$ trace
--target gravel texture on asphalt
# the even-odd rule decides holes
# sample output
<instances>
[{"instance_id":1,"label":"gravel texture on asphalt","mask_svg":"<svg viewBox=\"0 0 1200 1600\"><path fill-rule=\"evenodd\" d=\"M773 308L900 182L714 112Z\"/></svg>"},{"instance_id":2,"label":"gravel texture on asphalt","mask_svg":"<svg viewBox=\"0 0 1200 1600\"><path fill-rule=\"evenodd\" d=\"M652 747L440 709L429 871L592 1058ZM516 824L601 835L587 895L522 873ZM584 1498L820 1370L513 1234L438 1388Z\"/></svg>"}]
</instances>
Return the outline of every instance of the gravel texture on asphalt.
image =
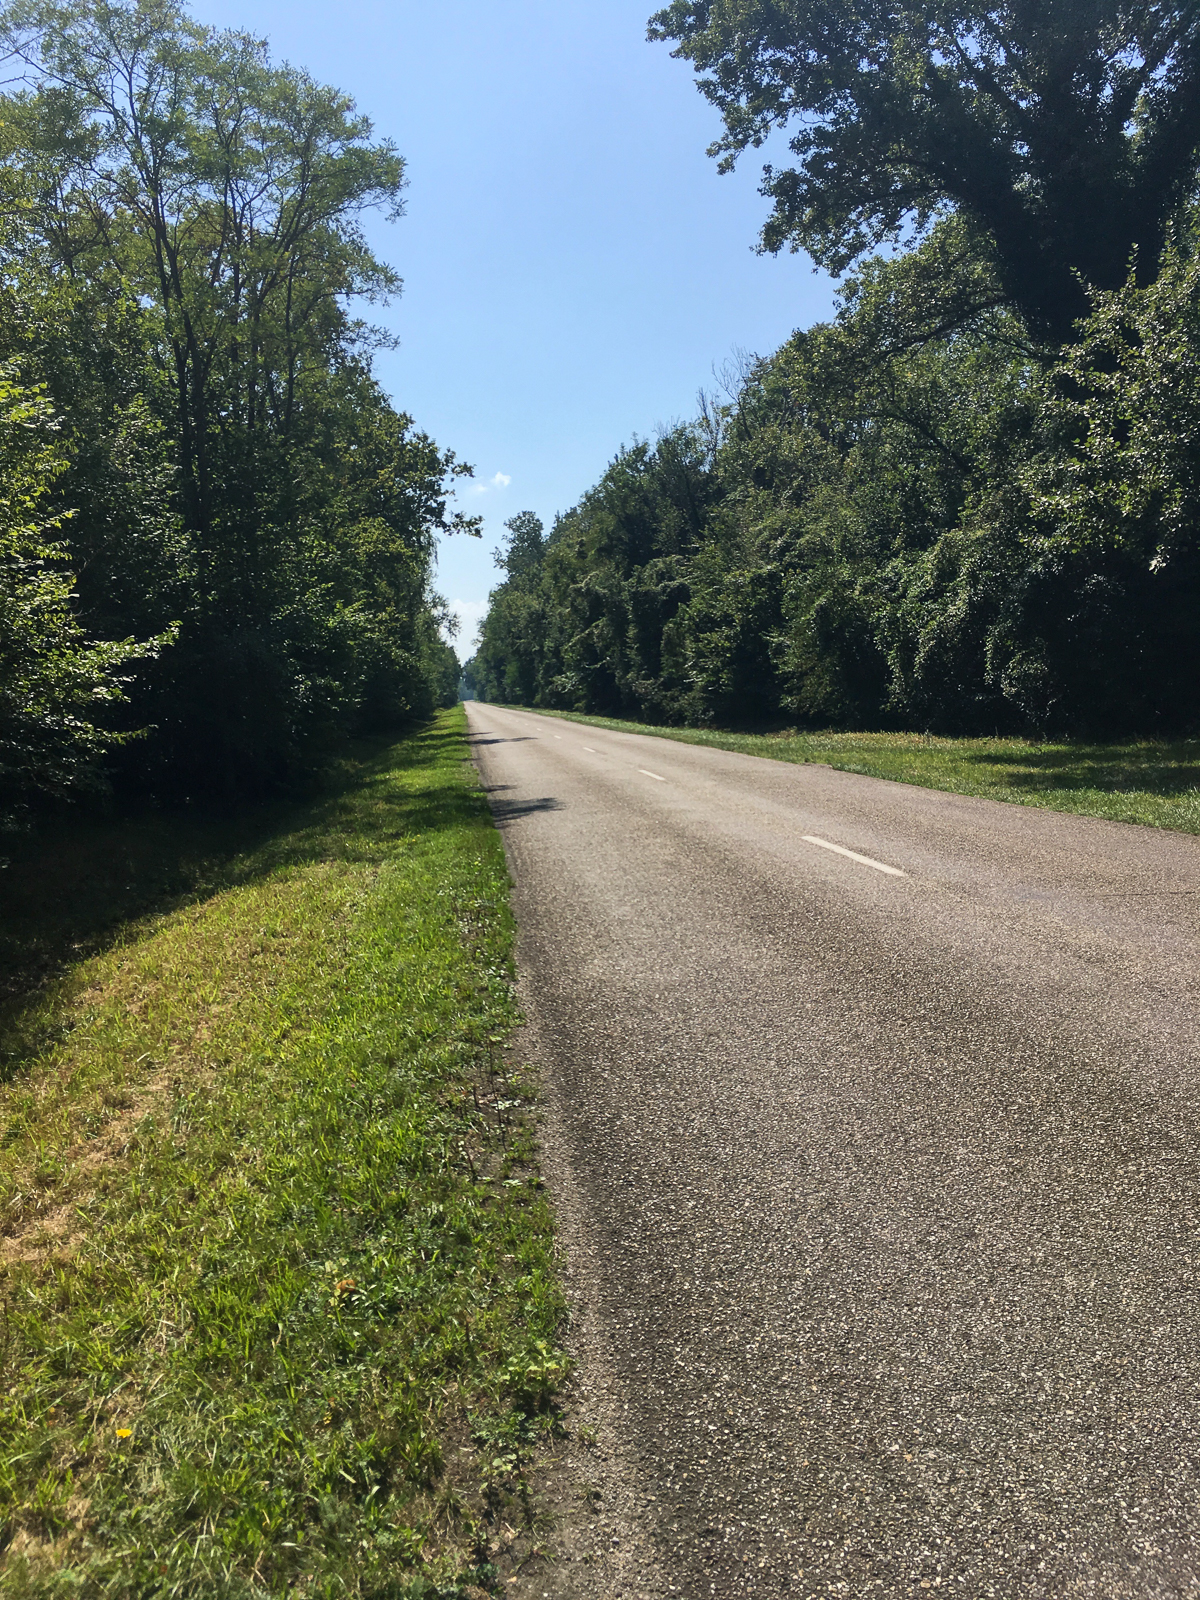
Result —
<instances>
[{"instance_id":1,"label":"gravel texture on asphalt","mask_svg":"<svg viewBox=\"0 0 1200 1600\"><path fill-rule=\"evenodd\" d=\"M546 1177L559 1208L580 1371L573 1402L597 1443L563 1459L572 1490L560 1496L559 1557L518 1577L513 1594L592 1597L905 1595L1146 1597L1200 1595L1199 1049L1200 842L1192 837L935 792L811 766L789 765L471 703L472 744L513 868L528 1046L544 1075ZM903 871L894 877L805 841L810 834Z\"/></svg>"}]
</instances>

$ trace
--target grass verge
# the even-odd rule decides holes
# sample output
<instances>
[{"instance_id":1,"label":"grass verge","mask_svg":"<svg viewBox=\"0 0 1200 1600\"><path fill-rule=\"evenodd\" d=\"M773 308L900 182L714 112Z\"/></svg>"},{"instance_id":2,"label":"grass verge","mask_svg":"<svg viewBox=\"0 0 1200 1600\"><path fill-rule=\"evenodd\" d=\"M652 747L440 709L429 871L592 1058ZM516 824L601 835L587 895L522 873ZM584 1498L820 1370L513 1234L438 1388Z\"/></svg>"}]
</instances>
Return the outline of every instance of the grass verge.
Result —
<instances>
[{"instance_id":1,"label":"grass verge","mask_svg":"<svg viewBox=\"0 0 1200 1600\"><path fill-rule=\"evenodd\" d=\"M67 966L34 996L10 994L0 1024L6 1051L0 1155L1 1585L7 1595L451 1597L494 1590L497 1557L522 1509L522 1461L552 1421L562 1303L551 1263L551 1225L521 1108L532 1088L507 1066L502 1042L515 1020L505 859L479 787L467 770L461 708L409 741L360 753L335 794L203 837L184 823L173 865L168 823L150 848L122 823L94 831L94 861L75 860L82 911L73 924L65 883L48 900L46 933L27 903L9 922L10 942L43 972L73 927L106 947ZM127 905L166 886L176 902L102 938L94 888L119 860Z\"/></svg>"},{"instance_id":2,"label":"grass verge","mask_svg":"<svg viewBox=\"0 0 1200 1600\"><path fill-rule=\"evenodd\" d=\"M1013 738L946 738L914 733L862 733L781 731L764 734L746 734L705 729L665 727L574 713L521 708L576 722L797 763L820 763L841 770L958 793L1200 834L1200 740L1134 741L1119 743L1034 742Z\"/></svg>"}]
</instances>

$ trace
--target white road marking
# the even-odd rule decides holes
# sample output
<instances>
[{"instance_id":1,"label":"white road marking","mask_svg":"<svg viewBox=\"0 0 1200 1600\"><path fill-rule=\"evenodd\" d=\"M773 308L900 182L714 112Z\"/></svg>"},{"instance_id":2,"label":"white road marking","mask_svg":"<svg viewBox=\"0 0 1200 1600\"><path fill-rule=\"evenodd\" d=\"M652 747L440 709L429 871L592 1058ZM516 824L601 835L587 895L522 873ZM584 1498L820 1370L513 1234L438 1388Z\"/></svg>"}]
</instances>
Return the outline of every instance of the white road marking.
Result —
<instances>
[{"instance_id":1,"label":"white road marking","mask_svg":"<svg viewBox=\"0 0 1200 1600\"><path fill-rule=\"evenodd\" d=\"M903 870L883 863L816 836L806 835L802 838L807 842L825 849L889 875L900 876L908 876Z\"/></svg>"},{"instance_id":2,"label":"white road marking","mask_svg":"<svg viewBox=\"0 0 1200 1600\"><path fill-rule=\"evenodd\" d=\"M665 778L646 769L636 769L641 773L657 781L666 781Z\"/></svg>"},{"instance_id":3,"label":"white road marking","mask_svg":"<svg viewBox=\"0 0 1200 1600\"><path fill-rule=\"evenodd\" d=\"M599 753L592 748L594 747L583 746L582 748L587 751L591 753Z\"/></svg>"},{"instance_id":4,"label":"white road marking","mask_svg":"<svg viewBox=\"0 0 1200 1600\"><path fill-rule=\"evenodd\" d=\"M559 735L553 735L554 738L559 739L561 740L563 736Z\"/></svg>"}]
</instances>

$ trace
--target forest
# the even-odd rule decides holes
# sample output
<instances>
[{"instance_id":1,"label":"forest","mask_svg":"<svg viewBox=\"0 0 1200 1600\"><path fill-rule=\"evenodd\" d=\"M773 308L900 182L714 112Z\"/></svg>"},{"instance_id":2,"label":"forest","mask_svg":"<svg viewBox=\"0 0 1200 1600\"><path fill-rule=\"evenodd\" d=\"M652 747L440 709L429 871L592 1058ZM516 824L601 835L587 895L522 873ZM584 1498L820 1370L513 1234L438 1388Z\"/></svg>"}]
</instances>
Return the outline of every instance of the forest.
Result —
<instances>
[{"instance_id":1,"label":"forest","mask_svg":"<svg viewBox=\"0 0 1200 1600\"><path fill-rule=\"evenodd\" d=\"M1193 732L1200 653L1200 302L1197 189L1200 124L1200 27L1185 6L1124 7L1102 0L969 8L678 0L652 20L651 33L693 64L726 129L712 151L727 165L787 129L795 167L765 169L763 192L773 203L760 248L804 250L840 282L836 316L726 370L691 418L621 447L598 482L547 530L532 513L514 517L468 684L482 699L688 725L903 728L951 734L1036 732L1095 737Z\"/></svg>"},{"instance_id":2,"label":"forest","mask_svg":"<svg viewBox=\"0 0 1200 1600\"><path fill-rule=\"evenodd\" d=\"M356 734L401 728L458 697L458 661L442 637L446 609L430 587L435 536L475 527L447 507L456 477L469 471L394 407L372 374L372 354L387 338L360 313L399 292L400 278L370 250L361 224L367 211L401 214L405 163L343 94L272 60L261 40L200 26L171 0L124 5L72 0L11 6L2 14L7 79L0 109L0 825L12 829L69 799L105 793L174 802L237 803L296 786Z\"/></svg>"}]
</instances>

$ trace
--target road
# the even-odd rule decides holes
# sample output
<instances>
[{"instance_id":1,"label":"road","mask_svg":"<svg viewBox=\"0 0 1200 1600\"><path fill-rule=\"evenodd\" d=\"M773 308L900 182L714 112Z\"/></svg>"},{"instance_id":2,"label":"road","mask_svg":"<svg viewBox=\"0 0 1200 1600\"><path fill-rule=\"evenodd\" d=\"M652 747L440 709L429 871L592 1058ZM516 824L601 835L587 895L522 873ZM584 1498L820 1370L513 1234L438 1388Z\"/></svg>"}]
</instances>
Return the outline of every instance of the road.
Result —
<instances>
[{"instance_id":1,"label":"road","mask_svg":"<svg viewBox=\"0 0 1200 1600\"><path fill-rule=\"evenodd\" d=\"M547 1180L560 1214L580 1365L576 1402L598 1431L590 1469L583 1449L561 1498L560 1558L521 1593L580 1596L962 1596L1200 1596L1200 1140L1200 841L1181 835L935 792L813 766L778 763L473 703L468 708L474 753L510 854L530 1048L545 1075Z\"/></svg>"}]
</instances>

